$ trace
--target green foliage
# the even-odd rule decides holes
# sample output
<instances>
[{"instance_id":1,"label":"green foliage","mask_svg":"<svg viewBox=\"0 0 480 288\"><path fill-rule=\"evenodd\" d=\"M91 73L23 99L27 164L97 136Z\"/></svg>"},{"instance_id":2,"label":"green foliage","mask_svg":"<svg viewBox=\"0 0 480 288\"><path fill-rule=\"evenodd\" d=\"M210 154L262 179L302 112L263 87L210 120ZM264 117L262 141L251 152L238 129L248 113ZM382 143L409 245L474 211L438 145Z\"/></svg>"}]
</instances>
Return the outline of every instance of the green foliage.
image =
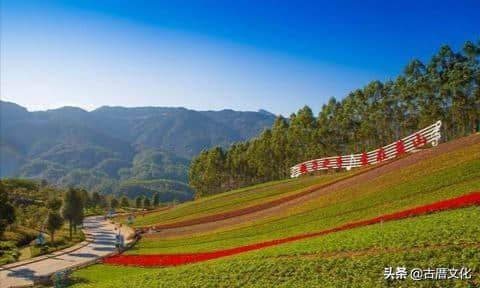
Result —
<instances>
[{"instance_id":1,"label":"green foliage","mask_svg":"<svg viewBox=\"0 0 480 288\"><path fill-rule=\"evenodd\" d=\"M108 175L99 171L91 169L71 169L67 175L59 179L50 179L54 182L56 182L63 187L71 186L80 187L91 190L96 191L102 192L102 194L109 194L113 193L116 184L116 180L108 178Z\"/></svg>"},{"instance_id":2,"label":"green foliage","mask_svg":"<svg viewBox=\"0 0 480 288\"><path fill-rule=\"evenodd\" d=\"M130 205L129 199L125 196L124 195L121 199L120 206L124 208L127 207L131 206Z\"/></svg>"},{"instance_id":3,"label":"green foliage","mask_svg":"<svg viewBox=\"0 0 480 288\"><path fill-rule=\"evenodd\" d=\"M0 236L2 235L6 227L14 222L16 217L15 216L15 210L13 206L9 202L8 196L7 192L6 192L2 182L0 182Z\"/></svg>"},{"instance_id":4,"label":"green foliage","mask_svg":"<svg viewBox=\"0 0 480 288\"><path fill-rule=\"evenodd\" d=\"M2 265L14 262L18 259L19 255L19 253L15 242L13 241L0 241L0 265Z\"/></svg>"},{"instance_id":5,"label":"green foliage","mask_svg":"<svg viewBox=\"0 0 480 288\"><path fill-rule=\"evenodd\" d=\"M69 221L70 239L72 239L72 229L76 229L76 226L83 222L84 214L84 209L82 195L80 191L72 187L70 187L65 194L64 199L64 204L62 208L62 214L65 220Z\"/></svg>"},{"instance_id":6,"label":"green foliage","mask_svg":"<svg viewBox=\"0 0 480 288\"><path fill-rule=\"evenodd\" d=\"M62 206L62 202L61 198L64 197L65 191L61 189L51 186L45 181L25 179L4 179L0 181L0 186L4 188L9 197L8 202L1 201L2 203L9 203L16 210L14 222L10 224L8 228L0 238L0 247L6 243L12 243L17 248L4 251L3 256L0 255L0 263L4 264L17 261L20 254L22 259L24 256L31 257L55 251L59 249L66 248L84 239L83 233L77 233L71 240L67 240L68 228L62 228L63 220L59 211ZM41 232L49 232L51 240L43 248L32 246L32 242ZM77 189L78 196L82 205L89 197L88 193L82 189ZM30 253L22 253L30 248Z\"/></svg>"},{"instance_id":7,"label":"green foliage","mask_svg":"<svg viewBox=\"0 0 480 288\"><path fill-rule=\"evenodd\" d=\"M35 159L31 161L20 167L18 174L22 177L34 178L49 179L47 180L59 179L64 176L68 174L68 169L62 165L50 161L39 159Z\"/></svg>"},{"instance_id":8,"label":"green foliage","mask_svg":"<svg viewBox=\"0 0 480 288\"><path fill-rule=\"evenodd\" d=\"M103 209L99 207L87 207L85 210L85 217L94 216L105 215L106 211Z\"/></svg>"},{"instance_id":9,"label":"green foliage","mask_svg":"<svg viewBox=\"0 0 480 288\"><path fill-rule=\"evenodd\" d=\"M125 160L120 159L116 158L110 158L102 161L95 166L95 169L100 171L104 173L110 177L110 178L119 179L121 178L121 170L124 169L129 169L127 168L131 166L131 163Z\"/></svg>"},{"instance_id":10,"label":"green foliage","mask_svg":"<svg viewBox=\"0 0 480 288\"><path fill-rule=\"evenodd\" d=\"M110 207L114 209L118 208L119 207L119 203L117 199L116 198L112 198L110 203Z\"/></svg>"},{"instance_id":11,"label":"green foliage","mask_svg":"<svg viewBox=\"0 0 480 288\"><path fill-rule=\"evenodd\" d=\"M20 255L19 248L29 244L33 240L34 240L38 234L38 231L21 226L16 226L15 228L11 227L0 237L0 265L11 263L17 261Z\"/></svg>"},{"instance_id":12,"label":"green foliage","mask_svg":"<svg viewBox=\"0 0 480 288\"><path fill-rule=\"evenodd\" d=\"M151 149L147 149L135 155L133 162L132 173L131 177L135 179L147 180L158 179L169 179L183 182L187 182L187 173L189 161L180 157L174 155L160 150Z\"/></svg>"},{"instance_id":13,"label":"green foliage","mask_svg":"<svg viewBox=\"0 0 480 288\"><path fill-rule=\"evenodd\" d=\"M14 242L12 241L3 241L5 242L0 242L0 251L10 250L15 248L16 246Z\"/></svg>"},{"instance_id":14,"label":"green foliage","mask_svg":"<svg viewBox=\"0 0 480 288\"><path fill-rule=\"evenodd\" d=\"M51 210L56 211L57 211L61 208L62 204L63 203L61 199L57 198L52 198L54 199L51 199L47 202L46 207Z\"/></svg>"},{"instance_id":15,"label":"green foliage","mask_svg":"<svg viewBox=\"0 0 480 288\"><path fill-rule=\"evenodd\" d=\"M70 238L69 234L69 226L66 222L60 229L56 230L55 234L55 238L53 240L47 237L45 246L33 245L29 246L30 250L31 257L34 257L47 254L70 247L75 244L79 243L85 240L85 236L82 231L79 231Z\"/></svg>"},{"instance_id":16,"label":"green foliage","mask_svg":"<svg viewBox=\"0 0 480 288\"><path fill-rule=\"evenodd\" d=\"M193 198L193 192L191 188L186 184L182 182L162 179L156 180L133 180L121 182L115 191L115 195L124 195L132 199L140 195L150 198L156 193L159 193L159 202L170 202L174 199L177 199L181 201L189 200Z\"/></svg>"},{"instance_id":17,"label":"green foliage","mask_svg":"<svg viewBox=\"0 0 480 288\"><path fill-rule=\"evenodd\" d=\"M2 179L3 186L4 186L7 191L12 191L17 189L19 190L38 191L40 187L39 186L39 182L28 179L18 178L12 178L8 179Z\"/></svg>"},{"instance_id":18,"label":"green foliage","mask_svg":"<svg viewBox=\"0 0 480 288\"><path fill-rule=\"evenodd\" d=\"M143 203L143 207L147 209L151 207L151 203L149 198L144 198Z\"/></svg>"},{"instance_id":19,"label":"green foliage","mask_svg":"<svg viewBox=\"0 0 480 288\"><path fill-rule=\"evenodd\" d=\"M99 206L99 208L104 209L108 208L109 204L107 201L107 197L104 195L100 195Z\"/></svg>"},{"instance_id":20,"label":"green foliage","mask_svg":"<svg viewBox=\"0 0 480 288\"><path fill-rule=\"evenodd\" d=\"M71 279L70 279L72 271L67 269L59 271L58 271L52 275L51 274L50 278L55 288L59 288L68 287L71 283Z\"/></svg>"},{"instance_id":21,"label":"green foliage","mask_svg":"<svg viewBox=\"0 0 480 288\"><path fill-rule=\"evenodd\" d=\"M196 189L196 196L199 197L217 193L222 191L222 184L224 181L224 172L225 154L219 146L212 149L204 151L196 158L192 162L189 174L190 185Z\"/></svg>"},{"instance_id":22,"label":"green foliage","mask_svg":"<svg viewBox=\"0 0 480 288\"><path fill-rule=\"evenodd\" d=\"M83 188L77 188L79 194L84 207L90 206L91 201L90 196L87 190Z\"/></svg>"},{"instance_id":23,"label":"green foliage","mask_svg":"<svg viewBox=\"0 0 480 288\"><path fill-rule=\"evenodd\" d=\"M21 226L15 226L15 228L11 227L7 232L6 230L1 238L0 236L0 243L3 243L3 241L14 243L16 247L19 247L27 245L34 239L35 239L38 234L38 231L27 227Z\"/></svg>"},{"instance_id":24,"label":"green foliage","mask_svg":"<svg viewBox=\"0 0 480 288\"><path fill-rule=\"evenodd\" d=\"M93 207L99 207L101 203L101 197L99 193L98 192L94 192L92 193L91 202Z\"/></svg>"},{"instance_id":25,"label":"green foliage","mask_svg":"<svg viewBox=\"0 0 480 288\"><path fill-rule=\"evenodd\" d=\"M152 203L154 207L158 207L160 203L160 195L158 192L154 193L153 198L153 199Z\"/></svg>"},{"instance_id":26,"label":"green foliage","mask_svg":"<svg viewBox=\"0 0 480 288\"><path fill-rule=\"evenodd\" d=\"M309 107L304 107L290 117L288 122L281 116L277 117L271 129L264 130L259 136L249 141L237 143L224 150L216 147L203 151L192 161L189 173L189 183L194 188L197 198L257 183L287 178L288 168L300 162L320 157L356 153L376 148L408 135L441 119L443 140L449 140L472 133L480 119L480 75L479 54L480 48L468 40L462 51L456 52L447 46L442 46L437 54L426 65L415 59L405 67L405 72L394 81L373 81L361 89L354 90L339 102L333 97L321 109L320 113L315 117Z\"/></svg>"},{"instance_id":27,"label":"green foliage","mask_svg":"<svg viewBox=\"0 0 480 288\"><path fill-rule=\"evenodd\" d=\"M51 238L51 241L54 242L54 238L55 232L63 226L64 220L59 213L60 212L54 211L50 211L47 218L45 225L45 227L50 234Z\"/></svg>"},{"instance_id":28,"label":"green foliage","mask_svg":"<svg viewBox=\"0 0 480 288\"><path fill-rule=\"evenodd\" d=\"M137 208L141 208L143 203L143 197L139 196L137 196L135 200L135 204Z\"/></svg>"},{"instance_id":29,"label":"green foliage","mask_svg":"<svg viewBox=\"0 0 480 288\"><path fill-rule=\"evenodd\" d=\"M33 228L39 230L43 229L42 226L48 214L48 206L51 205L58 207L62 203L50 203L53 199L57 199L63 196L63 190L50 186L44 181L24 179L3 179L1 182L5 188L10 199L11 204L15 207L16 213L16 218L15 225L18 225Z\"/></svg>"}]
</instances>

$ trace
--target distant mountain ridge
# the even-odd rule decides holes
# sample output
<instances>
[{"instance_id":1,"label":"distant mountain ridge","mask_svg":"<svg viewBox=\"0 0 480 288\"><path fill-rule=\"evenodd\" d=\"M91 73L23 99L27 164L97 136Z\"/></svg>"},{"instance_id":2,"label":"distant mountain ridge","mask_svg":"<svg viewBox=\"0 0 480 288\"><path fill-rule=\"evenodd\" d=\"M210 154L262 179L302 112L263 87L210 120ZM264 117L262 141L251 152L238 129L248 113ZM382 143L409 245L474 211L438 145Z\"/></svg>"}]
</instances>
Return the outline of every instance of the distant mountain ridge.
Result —
<instances>
[{"instance_id":1,"label":"distant mountain ridge","mask_svg":"<svg viewBox=\"0 0 480 288\"><path fill-rule=\"evenodd\" d=\"M234 142L250 139L273 124L275 115L263 110L256 112L243 112L231 110L211 111L197 111L184 108L154 107L144 107L132 108L104 106L90 112L76 107L65 107L46 111L30 112L22 106L9 102L0 101L0 177L17 177L42 178L59 185L81 185L87 188L105 193L122 193L122 188L129 186L129 195L133 197L134 185L149 180L148 189L138 189L144 191L159 191L165 194L164 200L185 200L192 192L186 185L189 160L203 150L217 145L225 147ZM168 185L151 184L153 180L157 181L164 180ZM177 181L179 185L171 185L172 181Z\"/></svg>"}]
</instances>

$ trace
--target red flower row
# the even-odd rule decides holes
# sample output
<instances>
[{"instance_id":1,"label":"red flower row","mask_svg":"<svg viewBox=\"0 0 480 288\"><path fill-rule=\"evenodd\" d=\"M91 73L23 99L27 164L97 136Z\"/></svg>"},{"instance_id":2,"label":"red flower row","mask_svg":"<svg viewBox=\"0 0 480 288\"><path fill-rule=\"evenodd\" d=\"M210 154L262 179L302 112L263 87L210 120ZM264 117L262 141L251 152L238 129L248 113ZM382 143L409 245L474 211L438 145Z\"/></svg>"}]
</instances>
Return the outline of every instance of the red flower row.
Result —
<instances>
[{"instance_id":1,"label":"red flower row","mask_svg":"<svg viewBox=\"0 0 480 288\"><path fill-rule=\"evenodd\" d=\"M174 266L184 264L204 261L237 254L245 252L295 241L302 239L314 237L331 233L388 221L401 219L412 216L422 215L428 213L450 209L454 209L472 205L480 205L480 192L476 192L470 194L443 201L406 210L366 220L351 223L314 233L298 235L286 238L280 239L218 251L201 253L177 254L138 255L119 255L108 257L103 260L104 263L112 264L136 266L153 267Z\"/></svg>"}]
</instances>

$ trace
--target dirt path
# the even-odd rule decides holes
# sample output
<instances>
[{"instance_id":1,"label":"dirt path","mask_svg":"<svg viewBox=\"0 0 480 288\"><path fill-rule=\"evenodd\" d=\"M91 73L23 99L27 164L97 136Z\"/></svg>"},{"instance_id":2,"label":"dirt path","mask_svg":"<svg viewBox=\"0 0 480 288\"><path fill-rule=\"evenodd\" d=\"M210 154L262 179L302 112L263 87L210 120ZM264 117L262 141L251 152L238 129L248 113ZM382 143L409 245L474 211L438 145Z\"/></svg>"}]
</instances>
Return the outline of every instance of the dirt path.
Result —
<instances>
[{"instance_id":1,"label":"dirt path","mask_svg":"<svg viewBox=\"0 0 480 288\"><path fill-rule=\"evenodd\" d=\"M370 181L390 172L400 169L460 148L480 143L480 135L476 134L445 143L433 148L424 150L411 154L406 157L377 166L377 168L368 170L363 173L354 175L346 179L326 185L321 185L324 187L314 187L304 192L292 195L269 202L237 210L198 218L170 224L154 226L159 231L154 233L145 235L145 237L179 237L211 231L221 228L240 224L261 219L279 214L295 206L319 197L363 182Z\"/></svg>"}]
</instances>

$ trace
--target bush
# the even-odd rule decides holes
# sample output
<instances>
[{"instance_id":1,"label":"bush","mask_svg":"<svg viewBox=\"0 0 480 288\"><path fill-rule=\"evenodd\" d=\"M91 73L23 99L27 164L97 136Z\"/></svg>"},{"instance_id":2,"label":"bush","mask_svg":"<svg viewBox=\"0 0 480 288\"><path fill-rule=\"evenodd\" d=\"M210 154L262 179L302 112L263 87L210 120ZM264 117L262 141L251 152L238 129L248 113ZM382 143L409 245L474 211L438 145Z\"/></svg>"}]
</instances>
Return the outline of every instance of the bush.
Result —
<instances>
[{"instance_id":1,"label":"bush","mask_svg":"<svg viewBox=\"0 0 480 288\"><path fill-rule=\"evenodd\" d=\"M0 239L5 240L7 241L5 242L10 242L15 243L16 247L19 247L27 245L32 241L35 239L38 234L38 232L32 229L27 228L22 226L17 226L14 230L5 232L2 238Z\"/></svg>"},{"instance_id":2,"label":"bush","mask_svg":"<svg viewBox=\"0 0 480 288\"><path fill-rule=\"evenodd\" d=\"M20 254L16 247L14 242L12 241L1 241L0 244L0 265L2 265L10 263L17 261L17 260L20 255Z\"/></svg>"},{"instance_id":3,"label":"bush","mask_svg":"<svg viewBox=\"0 0 480 288\"><path fill-rule=\"evenodd\" d=\"M69 286L70 282L70 278L72 271L71 271L67 269L66 270L62 270L55 273L51 276L52 283L54 284L54 287L65 287Z\"/></svg>"},{"instance_id":4,"label":"bush","mask_svg":"<svg viewBox=\"0 0 480 288\"><path fill-rule=\"evenodd\" d=\"M16 247L15 243L12 241L1 241L0 244L0 251L3 251L14 250Z\"/></svg>"}]
</instances>

